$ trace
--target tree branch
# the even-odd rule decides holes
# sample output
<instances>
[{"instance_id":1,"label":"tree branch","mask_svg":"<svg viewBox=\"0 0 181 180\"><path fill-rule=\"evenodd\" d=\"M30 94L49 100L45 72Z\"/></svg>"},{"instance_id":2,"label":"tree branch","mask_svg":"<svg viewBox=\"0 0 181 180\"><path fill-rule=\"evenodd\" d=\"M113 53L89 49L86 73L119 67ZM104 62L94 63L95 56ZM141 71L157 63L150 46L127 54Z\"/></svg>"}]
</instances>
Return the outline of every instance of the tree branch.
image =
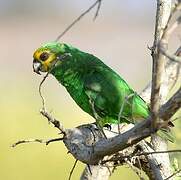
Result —
<instances>
[{"instance_id":1,"label":"tree branch","mask_svg":"<svg viewBox=\"0 0 181 180\"><path fill-rule=\"evenodd\" d=\"M46 140L42 139L27 139L18 141L15 143L11 145L11 147L15 147L20 144L31 143L38 142L39 143L43 143L47 145L52 142L59 141L63 140L63 138L53 138L55 139L50 139Z\"/></svg>"},{"instance_id":2,"label":"tree branch","mask_svg":"<svg viewBox=\"0 0 181 180\"><path fill-rule=\"evenodd\" d=\"M51 123L55 126L53 127L55 127L59 129L61 134L65 134L64 135L66 134L66 130L60 122L61 121L59 121L54 118L44 109L40 110L40 113L49 120L47 121Z\"/></svg>"},{"instance_id":3,"label":"tree branch","mask_svg":"<svg viewBox=\"0 0 181 180\"><path fill-rule=\"evenodd\" d=\"M172 25L170 28L170 22L173 15L176 12L177 8L177 4L172 10L172 1L170 0L157 0L157 12L156 16L155 35L154 43L152 53L153 62L152 75L151 101L151 115L153 120L152 125L153 128L157 127L160 122L160 117L159 119L158 112L160 107L166 100L169 90L168 85L169 81L169 77L167 76L165 71L166 57L163 52L167 52L168 46L168 40L170 35L173 31L178 25ZM161 177L160 174L155 174L155 178L158 179L162 179L168 177L171 173L171 167L170 163L169 156L168 154L160 154L161 158L159 157L156 158L160 164L162 168L161 169ZM165 151L168 149L167 142L166 140L159 137L155 134L153 134L151 140L153 146L155 151Z\"/></svg>"},{"instance_id":4,"label":"tree branch","mask_svg":"<svg viewBox=\"0 0 181 180\"><path fill-rule=\"evenodd\" d=\"M161 104L162 99L165 99L162 97L164 93L160 94L160 89L163 77L164 68L165 62L165 57L162 53L161 55L158 45L159 44L161 39L164 32L165 27L167 26L168 20L170 16L171 12L172 2L171 0L157 0L157 8L156 19L155 32L155 36L153 48L152 53L153 61L152 76L152 80L151 99L151 107L153 122L153 128L155 128L156 127L158 122L159 122L159 119L157 115ZM164 49L167 49L168 43L169 42L165 42L164 45Z\"/></svg>"},{"instance_id":5,"label":"tree branch","mask_svg":"<svg viewBox=\"0 0 181 180\"><path fill-rule=\"evenodd\" d=\"M67 27L63 32L59 35L58 36L55 41L56 41L56 42L60 40L60 38L64 36L74 25L78 22L87 14L98 4L98 7L96 13L94 17L94 21L98 15L100 8L102 0L96 0L91 6L78 17L69 25Z\"/></svg>"},{"instance_id":6,"label":"tree branch","mask_svg":"<svg viewBox=\"0 0 181 180\"><path fill-rule=\"evenodd\" d=\"M122 150L135 144L147 137L158 130L159 129L164 126L165 128L165 123L159 124L156 125L158 126L154 129L150 128L152 120L150 116L148 119L137 124L131 129L125 132L124 133L108 139L104 139L99 136L101 135L97 136L100 137L94 142L91 139L95 137L90 137L90 134L87 134L87 130L83 127L87 127L91 128L92 132L97 135L99 133L92 124L90 127L89 125L79 126L78 128L71 130L69 130L64 139L64 142L66 146L70 151L74 157L87 164L96 164L105 156L110 155ZM171 111L175 112L180 108L181 98L181 94L180 90L175 93L175 94L167 103L162 106L159 112L159 117L164 121L166 121L174 114L169 112ZM116 132L115 128L113 132ZM94 144L92 147L92 143L94 143ZM174 109L173 106L173 102L174 104Z\"/></svg>"}]
</instances>

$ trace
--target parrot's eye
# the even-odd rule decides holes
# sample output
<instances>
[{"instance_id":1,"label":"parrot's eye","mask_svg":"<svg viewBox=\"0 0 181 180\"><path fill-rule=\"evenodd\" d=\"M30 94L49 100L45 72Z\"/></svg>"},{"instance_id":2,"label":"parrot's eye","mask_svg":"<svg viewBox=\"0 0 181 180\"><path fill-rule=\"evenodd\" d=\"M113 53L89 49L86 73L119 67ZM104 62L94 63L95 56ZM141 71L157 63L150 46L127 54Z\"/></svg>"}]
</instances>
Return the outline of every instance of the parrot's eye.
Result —
<instances>
[{"instance_id":1,"label":"parrot's eye","mask_svg":"<svg viewBox=\"0 0 181 180\"><path fill-rule=\"evenodd\" d=\"M49 54L47 52L43 52L40 56L40 60L44 61L48 59L49 58Z\"/></svg>"}]
</instances>

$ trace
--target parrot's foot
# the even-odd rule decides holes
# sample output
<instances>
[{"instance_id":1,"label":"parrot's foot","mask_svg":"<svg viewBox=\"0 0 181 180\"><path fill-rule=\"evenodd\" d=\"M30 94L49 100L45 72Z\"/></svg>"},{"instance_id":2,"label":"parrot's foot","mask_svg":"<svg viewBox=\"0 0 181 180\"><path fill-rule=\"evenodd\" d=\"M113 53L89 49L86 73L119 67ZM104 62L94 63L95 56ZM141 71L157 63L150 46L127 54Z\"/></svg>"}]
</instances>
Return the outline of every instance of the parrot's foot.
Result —
<instances>
[{"instance_id":1,"label":"parrot's foot","mask_svg":"<svg viewBox=\"0 0 181 180\"><path fill-rule=\"evenodd\" d=\"M112 128L110 124L105 124L104 127L108 129L110 132Z\"/></svg>"}]
</instances>

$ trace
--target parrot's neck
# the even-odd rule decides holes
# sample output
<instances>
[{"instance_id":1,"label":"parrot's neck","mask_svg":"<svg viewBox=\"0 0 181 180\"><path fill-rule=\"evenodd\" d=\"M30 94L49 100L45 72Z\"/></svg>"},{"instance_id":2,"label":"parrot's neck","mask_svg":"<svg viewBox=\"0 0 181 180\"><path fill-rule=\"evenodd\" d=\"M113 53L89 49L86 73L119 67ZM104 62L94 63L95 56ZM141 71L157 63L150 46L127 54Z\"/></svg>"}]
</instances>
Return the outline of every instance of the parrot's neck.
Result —
<instances>
[{"instance_id":1,"label":"parrot's neck","mask_svg":"<svg viewBox=\"0 0 181 180\"><path fill-rule=\"evenodd\" d=\"M86 71L87 65L86 63L88 54L81 51L69 45L64 44L64 50L65 50L64 54L68 54L68 56L63 60L59 63L58 61L57 63L51 72L51 73L61 84L67 88L67 90L77 88L77 86L81 86L82 80L83 79L81 79Z\"/></svg>"},{"instance_id":2,"label":"parrot's neck","mask_svg":"<svg viewBox=\"0 0 181 180\"><path fill-rule=\"evenodd\" d=\"M80 71L81 71L81 67L80 69L78 65L80 63L74 62L74 65L70 65L69 62L73 63L74 59L71 59L70 61L67 59L59 65L56 66L51 72L51 73L59 82L60 83L65 87L73 99L77 102L81 101L80 100L79 98L80 98L83 88L83 82L82 77ZM76 59L75 60L76 62Z\"/></svg>"},{"instance_id":3,"label":"parrot's neck","mask_svg":"<svg viewBox=\"0 0 181 180\"><path fill-rule=\"evenodd\" d=\"M80 79L80 75L79 74L76 70L75 68L69 67L71 68L66 68L66 69L65 69L62 65L55 67L51 73L62 85L69 89L70 88L74 88L74 86L77 86Z\"/></svg>"},{"instance_id":4,"label":"parrot's neck","mask_svg":"<svg viewBox=\"0 0 181 180\"><path fill-rule=\"evenodd\" d=\"M86 95L85 96L84 87L84 82L83 77L79 71L74 68L66 69L67 70L61 69L63 68L59 66L50 73L60 82L58 83L60 83L64 86L69 93L70 95L79 106L86 112L90 114L93 111L86 105L90 102L89 101Z\"/></svg>"}]
</instances>

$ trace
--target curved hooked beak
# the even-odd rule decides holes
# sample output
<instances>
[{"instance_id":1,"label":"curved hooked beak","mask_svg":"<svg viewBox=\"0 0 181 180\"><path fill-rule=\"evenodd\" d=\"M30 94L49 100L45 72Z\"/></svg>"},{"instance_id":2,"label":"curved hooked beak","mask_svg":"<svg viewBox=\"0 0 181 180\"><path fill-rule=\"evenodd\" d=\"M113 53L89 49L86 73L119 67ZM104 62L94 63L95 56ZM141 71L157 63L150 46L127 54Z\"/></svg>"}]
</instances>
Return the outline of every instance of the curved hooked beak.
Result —
<instances>
[{"instance_id":1,"label":"curved hooked beak","mask_svg":"<svg viewBox=\"0 0 181 180\"><path fill-rule=\"evenodd\" d=\"M41 72L41 63L37 61L34 59L33 62L33 71L40 75L41 75L40 70Z\"/></svg>"}]
</instances>

